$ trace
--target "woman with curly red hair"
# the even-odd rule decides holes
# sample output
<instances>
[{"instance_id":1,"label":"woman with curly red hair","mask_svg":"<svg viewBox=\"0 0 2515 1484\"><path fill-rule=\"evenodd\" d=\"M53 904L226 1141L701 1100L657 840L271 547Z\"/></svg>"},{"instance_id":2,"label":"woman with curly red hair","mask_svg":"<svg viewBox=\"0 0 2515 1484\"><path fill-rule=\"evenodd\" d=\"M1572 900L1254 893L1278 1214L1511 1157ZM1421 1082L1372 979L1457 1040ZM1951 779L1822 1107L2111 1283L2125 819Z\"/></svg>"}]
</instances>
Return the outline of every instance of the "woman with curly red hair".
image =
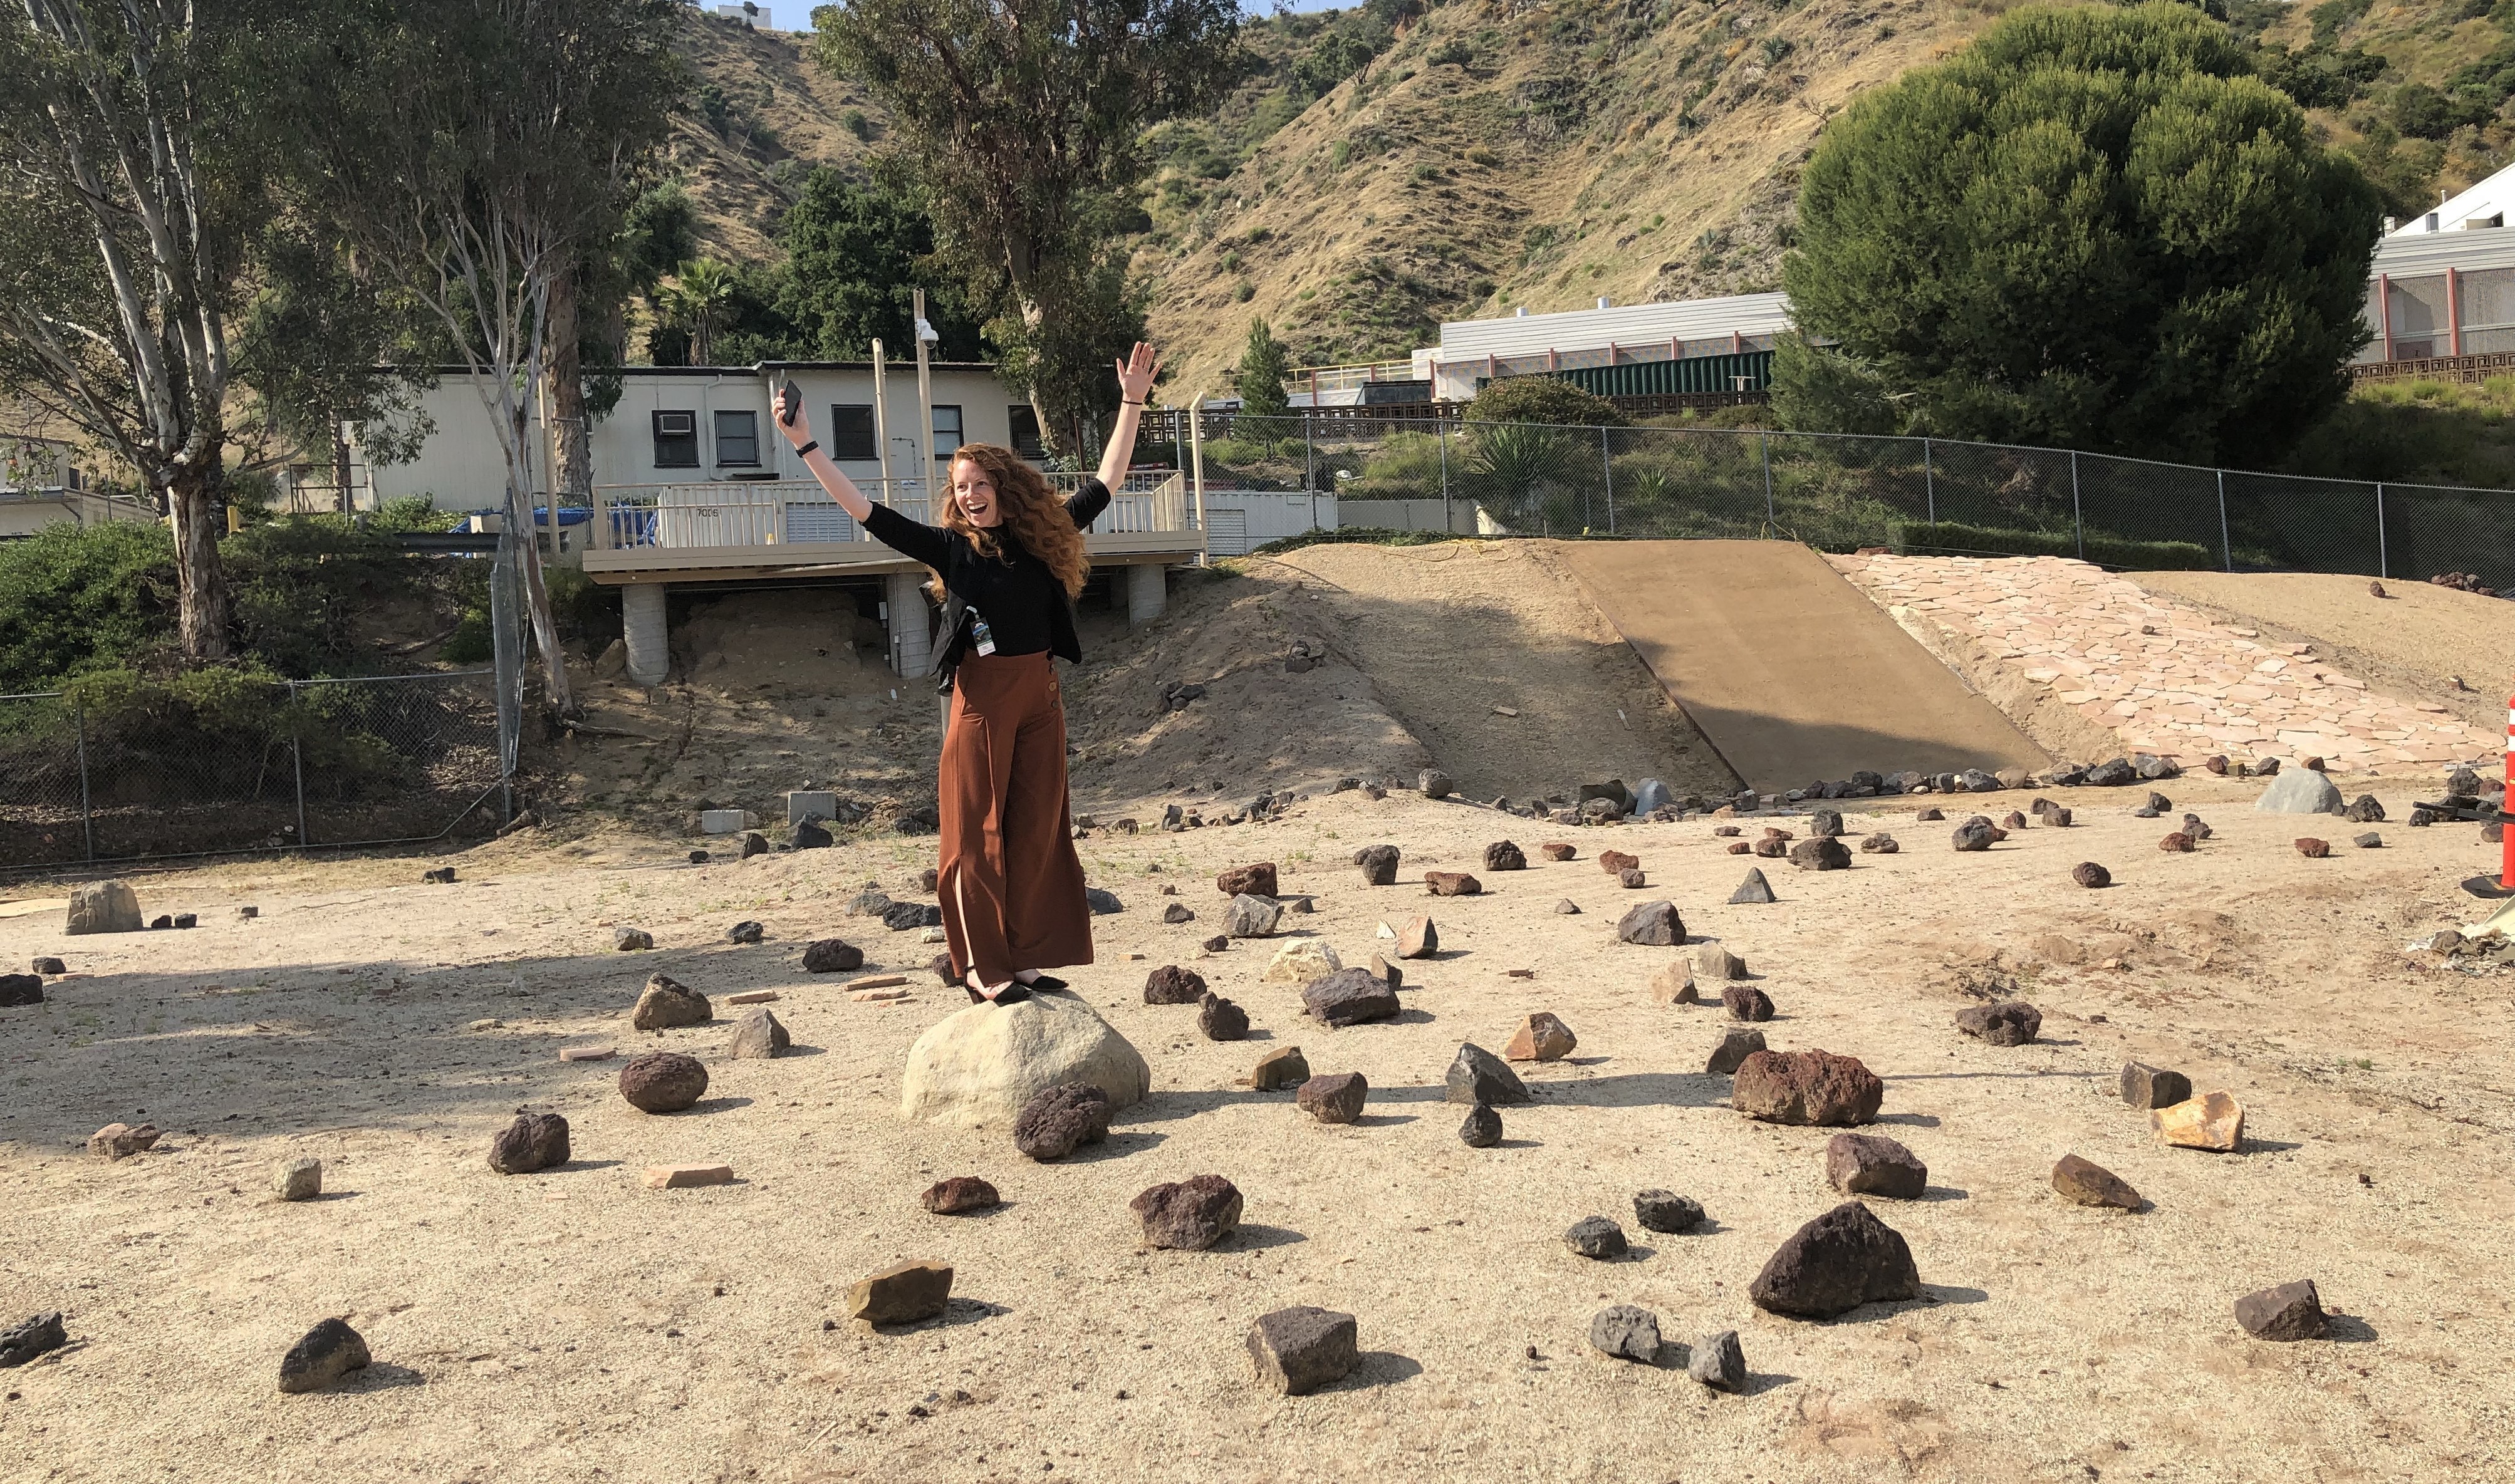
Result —
<instances>
[{"instance_id":1,"label":"woman with curly red hair","mask_svg":"<svg viewBox=\"0 0 2515 1484\"><path fill-rule=\"evenodd\" d=\"M1160 366L1152 348L1140 342L1117 368L1122 400L1098 472L1067 499L1010 449L982 443L955 450L939 525L925 524L867 499L819 448L803 417L788 423L787 390L775 398L776 421L821 486L875 538L930 568L929 588L944 604L944 630L938 667L952 698L938 773L941 837L937 888L954 969L974 1002L1012 1003L1066 984L1042 970L1092 962L1093 951L1082 870L1072 845L1064 720L1053 656L1081 661L1072 603L1089 572L1082 532L1108 506L1111 486L1127 474L1142 407Z\"/></svg>"}]
</instances>

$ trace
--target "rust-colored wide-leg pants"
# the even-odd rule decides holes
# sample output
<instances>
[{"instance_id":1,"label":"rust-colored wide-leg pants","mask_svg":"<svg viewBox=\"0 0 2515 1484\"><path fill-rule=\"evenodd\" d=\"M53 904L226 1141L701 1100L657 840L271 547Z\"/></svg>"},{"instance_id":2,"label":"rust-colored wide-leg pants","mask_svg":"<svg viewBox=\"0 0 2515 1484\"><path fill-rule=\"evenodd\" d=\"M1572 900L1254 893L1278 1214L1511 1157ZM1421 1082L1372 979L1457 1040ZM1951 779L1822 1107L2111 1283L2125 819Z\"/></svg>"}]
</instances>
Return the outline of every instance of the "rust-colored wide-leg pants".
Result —
<instances>
[{"instance_id":1,"label":"rust-colored wide-leg pants","mask_svg":"<svg viewBox=\"0 0 2515 1484\"><path fill-rule=\"evenodd\" d=\"M955 975L965 979L973 967L984 984L1003 984L1017 971L1092 963L1093 953L1083 872L1072 844L1062 695L1051 653L1014 656L965 656L958 668L939 768L938 791L941 841L937 891Z\"/></svg>"}]
</instances>

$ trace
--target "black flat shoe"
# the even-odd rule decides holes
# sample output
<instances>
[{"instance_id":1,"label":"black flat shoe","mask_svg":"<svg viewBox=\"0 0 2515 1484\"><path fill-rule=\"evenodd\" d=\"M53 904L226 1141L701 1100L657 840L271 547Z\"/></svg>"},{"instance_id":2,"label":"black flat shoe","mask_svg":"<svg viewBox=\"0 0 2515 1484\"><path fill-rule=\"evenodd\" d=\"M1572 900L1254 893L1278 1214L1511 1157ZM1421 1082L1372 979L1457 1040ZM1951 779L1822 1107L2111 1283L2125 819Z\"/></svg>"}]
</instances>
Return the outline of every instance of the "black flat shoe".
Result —
<instances>
[{"instance_id":1,"label":"black flat shoe","mask_svg":"<svg viewBox=\"0 0 2515 1484\"><path fill-rule=\"evenodd\" d=\"M1029 989L1015 981L998 991L992 998L992 1003L999 1006L1006 1006L1020 1003L1028 1000L1032 997Z\"/></svg>"},{"instance_id":2,"label":"black flat shoe","mask_svg":"<svg viewBox=\"0 0 2515 1484\"><path fill-rule=\"evenodd\" d=\"M986 997L977 989L963 985L971 1005L986 1003Z\"/></svg>"},{"instance_id":3,"label":"black flat shoe","mask_svg":"<svg viewBox=\"0 0 2515 1484\"><path fill-rule=\"evenodd\" d=\"M1027 983L1026 987L1033 991L1065 991L1069 989L1068 983L1062 979L1043 973Z\"/></svg>"}]
</instances>

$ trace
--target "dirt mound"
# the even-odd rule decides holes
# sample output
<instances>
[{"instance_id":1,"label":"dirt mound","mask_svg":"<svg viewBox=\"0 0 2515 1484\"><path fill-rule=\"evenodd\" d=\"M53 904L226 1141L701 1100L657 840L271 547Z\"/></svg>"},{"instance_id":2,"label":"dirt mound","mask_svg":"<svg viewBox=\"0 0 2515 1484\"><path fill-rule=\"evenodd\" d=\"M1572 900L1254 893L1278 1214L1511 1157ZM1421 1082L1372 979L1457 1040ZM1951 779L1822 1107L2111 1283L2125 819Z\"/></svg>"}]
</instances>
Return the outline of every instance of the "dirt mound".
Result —
<instances>
[{"instance_id":1,"label":"dirt mound","mask_svg":"<svg viewBox=\"0 0 2515 1484\"><path fill-rule=\"evenodd\" d=\"M695 602L671 626L675 680L721 691L794 696L834 697L869 695L896 686L898 679L888 670L885 626L861 615L851 593L832 588L734 594Z\"/></svg>"},{"instance_id":2,"label":"dirt mound","mask_svg":"<svg viewBox=\"0 0 2515 1484\"><path fill-rule=\"evenodd\" d=\"M1513 540L1392 548L1357 544L1312 546L1253 566L1258 572L1304 581L1316 589L1337 645L1366 672L1399 722L1418 737L1470 798L1535 797L1604 777L1659 777L1677 792L1734 793L1741 784L1563 568L1551 542Z\"/></svg>"},{"instance_id":3,"label":"dirt mound","mask_svg":"<svg viewBox=\"0 0 2515 1484\"><path fill-rule=\"evenodd\" d=\"M1084 810L1161 796L1236 799L1286 787L1309 792L1344 775L1411 779L1433 760L1411 730L1393 719L1369 675L1357 666L1339 617L1313 591L1278 575L1244 576L1226 567L1179 575L1164 617L1123 640L1113 638L1087 651L1088 664L1066 680L1073 795ZM1165 691L1186 683L1206 687L1180 709L1172 709ZM1316 656L1305 671L1287 669L1298 645Z\"/></svg>"}]
</instances>

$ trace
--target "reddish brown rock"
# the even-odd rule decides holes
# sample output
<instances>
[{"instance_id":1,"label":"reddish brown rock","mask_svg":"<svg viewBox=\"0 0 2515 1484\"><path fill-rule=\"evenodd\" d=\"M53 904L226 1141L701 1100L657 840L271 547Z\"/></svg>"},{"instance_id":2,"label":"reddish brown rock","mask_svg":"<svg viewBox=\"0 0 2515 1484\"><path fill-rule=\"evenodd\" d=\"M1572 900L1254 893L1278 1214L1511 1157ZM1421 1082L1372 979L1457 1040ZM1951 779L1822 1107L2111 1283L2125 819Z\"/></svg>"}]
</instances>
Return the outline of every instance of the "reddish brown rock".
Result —
<instances>
[{"instance_id":1,"label":"reddish brown rock","mask_svg":"<svg viewBox=\"0 0 2515 1484\"><path fill-rule=\"evenodd\" d=\"M1857 1058L1814 1050L1796 1052L1758 1051L1747 1056L1734 1073L1732 1096L1733 1109L1762 1121L1819 1127L1858 1125L1873 1122L1882 1102L1883 1083Z\"/></svg>"},{"instance_id":2,"label":"reddish brown rock","mask_svg":"<svg viewBox=\"0 0 2515 1484\"><path fill-rule=\"evenodd\" d=\"M2312 1280L2300 1280L2246 1295L2235 1302L2234 1311L2239 1324L2254 1338L2274 1341L2291 1341L2325 1338L2329 1333L2329 1316L2320 1303L2318 1291Z\"/></svg>"},{"instance_id":3,"label":"reddish brown rock","mask_svg":"<svg viewBox=\"0 0 2515 1484\"><path fill-rule=\"evenodd\" d=\"M1830 1319L1869 1302L1907 1299L1920 1297L1918 1273L1906 1241L1859 1201L1847 1201L1803 1225L1781 1245L1750 1286L1751 1300L1768 1311L1796 1317Z\"/></svg>"},{"instance_id":4,"label":"reddish brown rock","mask_svg":"<svg viewBox=\"0 0 2515 1484\"><path fill-rule=\"evenodd\" d=\"M2041 1017L2039 1010L2024 1001L2012 1001L1966 1006L1956 1013L1955 1019L1959 1031L1997 1046L2011 1047L2029 1044L2039 1035Z\"/></svg>"},{"instance_id":5,"label":"reddish brown rock","mask_svg":"<svg viewBox=\"0 0 2515 1484\"><path fill-rule=\"evenodd\" d=\"M1524 870L1527 864L1524 854L1515 843L1505 840L1489 844L1483 851L1483 863L1485 870L1493 872Z\"/></svg>"},{"instance_id":6,"label":"reddish brown rock","mask_svg":"<svg viewBox=\"0 0 2515 1484\"><path fill-rule=\"evenodd\" d=\"M571 1153L569 1125L564 1117L555 1114L525 1113L521 1113L494 1137L486 1160L490 1169L504 1175L531 1174L567 1164Z\"/></svg>"},{"instance_id":7,"label":"reddish brown rock","mask_svg":"<svg viewBox=\"0 0 2515 1484\"><path fill-rule=\"evenodd\" d=\"M1735 854L1744 854L1751 853L1752 846L1745 841L1734 841L1726 846L1726 853Z\"/></svg>"},{"instance_id":8,"label":"reddish brown rock","mask_svg":"<svg viewBox=\"0 0 2515 1484\"><path fill-rule=\"evenodd\" d=\"M1924 1163L1897 1140L1881 1135L1843 1133L1833 1136L1826 1149L1826 1169L1830 1183L1845 1194L1869 1194L1897 1199L1919 1199L1926 1189L1927 1174Z\"/></svg>"},{"instance_id":9,"label":"reddish brown rock","mask_svg":"<svg viewBox=\"0 0 2515 1484\"><path fill-rule=\"evenodd\" d=\"M2165 853L2191 853L2197 848L2197 843L2191 835L2180 831L2165 834L2159 842L2159 848Z\"/></svg>"},{"instance_id":10,"label":"reddish brown rock","mask_svg":"<svg viewBox=\"0 0 2515 1484\"><path fill-rule=\"evenodd\" d=\"M1596 858L1601 869L1611 875L1619 875L1623 870L1638 868L1641 864L1637 857L1624 851L1609 849L1600 851Z\"/></svg>"},{"instance_id":11,"label":"reddish brown rock","mask_svg":"<svg viewBox=\"0 0 2515 1484\"><path fill-rule=\"evenodd\" d=\"M1763 990L1751 985L1731 983L1723 986L1721 993L1722 1003L1733 1019L1748 1022L1770 1021L1775 1011L1773 1003Z\"/></svg>"},{"instance_id":12,"label":"reddish brown rock","mask_svg":"<svg viewBox=\"0 0 2515 1484\"><path fill-rule=\"evenodd\" d=\"M1165 965L1151 971L1144 985L1143 1000L1146 1005L1183 1005L1199 1003L1207 991L1206 981L1196 971L1175 965Z\"/></svg>"},{"instance_id":13,"label":"reddish brown rock","mask_svg":"<svg viewBox=\"0 0 2515 1484\"><path fill-rule=\"evenodd\" d=\"M949 1177L937 1182L922 1194L921 1203L929 1214L954 1215L996 1207L1002 1202L998 1189L982 1177L964 1175Z\"/></svg>"},{"instance_id":14,"label":"reddish brown rock","mask_svg":"<svg viewBox=\"0 0 2515 1484\"><path fill-rule=\"evenodd\" d=\"M1017 1113L1013 1130L1016 1150L1033 1159L1045 1162L1064 1158L1081 1145L1105 1141L1111 1110L1107 1092L1088 1084L1072 1083L1048 1088L1033 1095Z\"/></svg>"},{"instance_id":15,"label":"reddish brown rock","mask_svg":"<svg viewBox=\"0 0 2515 1484\"><path fill-rule=\"evenodd\" d=\"M2297 838L2293 843L2299 853L2307 858L2314 859L2327 858L2330 852L2329 845L2325 840L2310 838Z\"/></svg>"},{"instance_id":16,"label":"reddish brown rock","mask_svg":"<svg viewBox=\"0 0 2515 1484\"><path fill-rule=\"evenodd\" d=\"M1559 1059L1569 1054L1577 1046L1577 1038L1568 1025L1551 1012L1539 1011L1525 1016L1505 1046L1504 1057L1511 1061L1539 1061Z\"/></svg>"},{"instance_id":17,"label":"reddish brown rock","mask_svg":"<svg viewBox=\"0 0 2515 1484\"><path fill-rule=\"evenodd\" d=\"M1227 898L1243 894L1272 897L1278 896L1277 865L1272 862L1260 862L1228 869L1216 877L1217 889Z\"/></svg>"},{"instance_id":18,"label":"reddish brown rock","mask_svg":"<svg viewBox=\"0 0 2515 1484\"><path fill-rule=\"evenodd\" d=\"M2072 1202L2084 1206L2139 1211L2146 1204L2134 1189L2115 1175L2075 1154L2066 1154L2052 1167L2050 1181L2055 1191Z\"/></svg>"},{"instance_id":19,"label":"reddish brown rock","mask_svg":"<svg viewBox=\"0 0 2515 1484\"><path fill-rule=\"evenodd\" d=\"M1458 896L1481 894L1481 886L1475 877L1467 873L1427 871L1423 875L1431 894L1442 896Z\"/></svg>"},{"instance_id":20,"label":"reddish brown rock","mask_svg":"<svg viewBox=\"0 0 2515 1484\"><path fill-rule=\"evenodd\" d=\"M1297 1092L1297 1107L1325 1124L1352 1124L1359 1119L1367 1097L1369 1084L1361 1073L1317 1075L1302 1083Z\"/></svg>"},{"instance_id":21,"label":"reddish brown rock","mask_svg":"<svg viewBox=\"0 0 2515 1484\"><path fill-rule=\"evenodd\" d=\"M1790 842L1776 835L1769 834L1752 843L1750 847L1751 853L1761 858L1786 858L1790 848Z\"/></svg>"},{"instance_id":22,"label":"reddish brown rock","mask_svg":"<svg viewBox=\"0 0 2515 1484\"><path fill-rule=\"evenodd\" d=\"M144 1123L135 1127L117 1122L103 1127L90 1136L86 1145L91 1154L108 1160L119 1160L137 1155L150 1149L163 1134L153 1124Z\"/></svg>"},{"instance_id":23,"label":"reddish brown rock","mask_svg":"<svg viewBox=\"0 0 2515 1484\"><path fill-rule=\"evenodd\" d=\"M2110 886L2112 880L2109 870L2101 864L2090 862L2082 862L2073 868L2072 877L2081 887L2099 888Z\"/></svg>"},{"instance_id":24,"label":"reddish brown rock","mask_svg":"<svg viewBox=\"0 0 2515 1484\"><path fill-rule=\"evenodd\" d=\"M705 1065L693 1057L677 1052L653 1051L638 1055L624 1065L617 1080L621 1095L634 1106L650 1113L681 1112L696 1103L706 1091L710 1079Z\"/></svg>"},{"instance_id":25,"label":"reddish brown rock","mask_svg":"<svg viewBox=\"0 0 2515 1484\"><path fill-rule=\"evenodd\" d=\"M1217 1175L1202 1175L1184 1181L1160 1183L1144 1190L1129 1204L1141 1220L1144 1242L1153 1248L1196 1252L1209 1249L1238 1228L1243 1208L1243 1197L1231 1181Z\"/></svg>"},{"instance_id":26,"label":"reddish brown rock","mask_svg":"<svg viewBox=\"0 0 2515 1484\"><path fill-rule=\"evenodd\" d=\"M1398 939L1398 958L1402 960L1411 959L1426 959L1439 951L1439 940L1436 926L1427 916L1419 916L1410 920L1400 931Z\"/></svg>"},{"instance_id":27,"label":"reddish brown rock","mask_svg":"<svg viewBox=\"0 0 2515 1484\"><path fill-rule=\"evenodd\" d=\"M1543 854L1552 861L1561 862L1574 859L1577 853L1575 846L1569 843L1549 842L1541 845L1540 849Z\"/></svg>"},{"instance_id":28,"label":"reddish brown rock","mask_svg":"<svg viewBox=\"0 0 2515 1484\"><path fill-rule=\"evenodd\" d=\"M846 1309L851 1317L877 1326L912 1323L945 1313L954 1277L954 1268L948 1263L930 1260L902 1262L874 1273L850 1286Z\"/></svg>"}]
</instances>

